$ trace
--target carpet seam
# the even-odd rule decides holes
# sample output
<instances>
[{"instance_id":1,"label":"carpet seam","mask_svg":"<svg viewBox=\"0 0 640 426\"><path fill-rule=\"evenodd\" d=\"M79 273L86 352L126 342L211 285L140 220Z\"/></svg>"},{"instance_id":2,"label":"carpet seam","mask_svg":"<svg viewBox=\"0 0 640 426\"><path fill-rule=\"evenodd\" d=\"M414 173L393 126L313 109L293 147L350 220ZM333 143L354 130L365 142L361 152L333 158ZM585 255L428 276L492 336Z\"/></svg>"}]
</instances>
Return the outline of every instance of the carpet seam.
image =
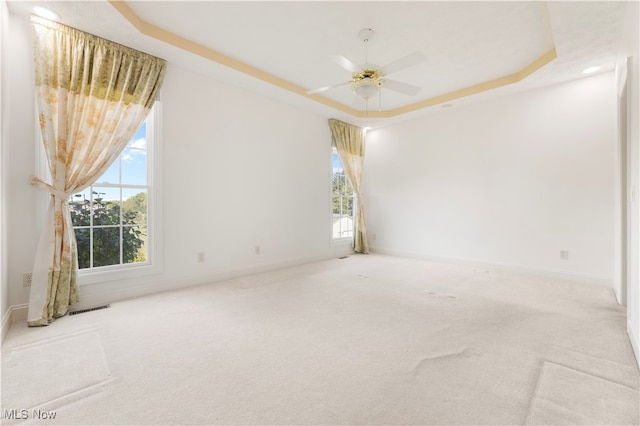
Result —
<instances>
[{"instance_id":1,"label":"carpet seam","mask_svg":"<svg viewBox=\"0 0 640 426\"><path fill-rule=\"evenodd\" d=\"M94 327L95 328L84 329L59 335L51 338L48 338L33 342L26 343L21 345L7 348L8 352L19 352L25 350L31 349L38 346L42 346L53 343L57 341L63 340L67 338L77 337L86 334L91 334L95 333L99 337L98 329Z\"/></svg>"},{"instance_id":2,"label":"carpet seam","mask_svg":"<svg viewBox=\"0 0 640 426\"><path fill-rule=\"evenodd\" d=\"M635 392L639 392L639 389L632 388L623 383L618 382L599 375L584 371L555 361L546 360L546 362L565 368L575 371L588 376L595 377L602 380L618 385L622 386L626 388Z\"/></svg>"}]
</instances>

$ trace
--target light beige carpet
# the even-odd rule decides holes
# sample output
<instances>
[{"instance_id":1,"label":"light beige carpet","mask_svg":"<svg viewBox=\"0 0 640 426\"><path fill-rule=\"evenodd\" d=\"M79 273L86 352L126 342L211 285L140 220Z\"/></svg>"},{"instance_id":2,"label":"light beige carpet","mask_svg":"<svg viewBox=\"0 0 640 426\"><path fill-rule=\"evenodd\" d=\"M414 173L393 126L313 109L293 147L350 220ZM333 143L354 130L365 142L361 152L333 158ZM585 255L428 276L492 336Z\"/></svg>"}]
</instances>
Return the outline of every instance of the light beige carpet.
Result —
<instances>
[{"instance_id":1,"label":"light beige carpet","mask_svg":"<svg viewBox=\"0 0 640 426\"><path fill-rule=\"evenodd\" d=\"M35 342L12 347L11 350L3 351L2 368L2 382L15 385L2 387L2 407L26 409L31 412L35 409L46 409L45 407L56 407L64 404L66 400L74 400L95 391L97 387L106 383L110 376L97 330L88 329L79 332L61 335ZM57 354L52 357L46 354ZM84 366L80 370L77 366Z\"/></svg>"},{"instance_id":2,"label":"light beige carpet","mask_svg":"<svg viewBox=\"0 0 640 426\"><path fill-rule=\"evenodd\" d=\"M530 413L527 419L527 424L548 424L552 425L563 424L571 425L588 423L593 424L633 424L638 422L638 403L639 399L638 390L594 375L546 361L543 365L540 379L533 399Z\"/></svg>"},{"instance_id":3,"label":"light beige carpet","mask_svg":"<svg viewBox=\"0 0 640 426\"><path fill-rule=\"evenodd\" d=\"M111 304L112 308L60 319L47 328L28 329L24 324L14 324L3 346L2 384L2 414L21 409L46 409L57 413L47 424L570 424L638 424L638 370L626 335L624 310L616 304L611 289L573 282L449 264L377 255L361 255L310 264ZM22 420L3 419L3 424L43 424L32 417ZM20 356L25 349L46 352L46 356ZM69 355L79 352L69 373ZM59 364L63 374L49 374Z\"/></svg>"}]
</instances>

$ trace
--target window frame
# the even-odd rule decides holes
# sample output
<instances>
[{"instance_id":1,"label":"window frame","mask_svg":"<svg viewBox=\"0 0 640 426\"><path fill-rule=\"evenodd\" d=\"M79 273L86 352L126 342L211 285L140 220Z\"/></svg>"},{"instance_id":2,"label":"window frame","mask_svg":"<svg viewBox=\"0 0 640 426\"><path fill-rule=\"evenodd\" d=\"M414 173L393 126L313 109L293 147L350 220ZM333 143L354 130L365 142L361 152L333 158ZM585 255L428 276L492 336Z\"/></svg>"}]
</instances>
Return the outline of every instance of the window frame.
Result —
<instances>
[{"instance_id":1,"label":"window frame","mask_svg":"<svg viewBox=\"0 0 640 426\"><path fill-rule=\"evenodd\" d=\"M333 176L334 178L333 169L333 157L334 153L338 156L336 146L332 143L330 151L330 192L329 196L330 202L330 207L329 211L330 215L330 239L332 245L346 245L352 243L354 239L353 235L345 237L333 237L333 225L334 221L333 204ZM358 205L357 197L354 190L351 197L353 201L353 233L355 233L355 221ZM345 178L348 179L345 174Z\"/></svg>"},{"instance_id":2,"label":"window frame","mask_svg":"<svg viewBox=\"0 0 640 426\"><path fill-rule=\"evenodd\" d=\"M146 118L147 158L147 225L147 261L143 262L103 266L78 270L78 285L82 286L163 273L163 252L162 213L162 175L161 171L162 157L162 133L161 129L162 117L162 102L157 100ZM37 129L38 152L36 168L40 176L48 176L49 174L46 155L41 138L40 130ZM47 210L48 200L48 194L44 194L39 203L39 209L42 213L43 220ZM98 187L111 187L124 188L120 185L105 185L97 184Z\"/></svg>"}]
</instances>

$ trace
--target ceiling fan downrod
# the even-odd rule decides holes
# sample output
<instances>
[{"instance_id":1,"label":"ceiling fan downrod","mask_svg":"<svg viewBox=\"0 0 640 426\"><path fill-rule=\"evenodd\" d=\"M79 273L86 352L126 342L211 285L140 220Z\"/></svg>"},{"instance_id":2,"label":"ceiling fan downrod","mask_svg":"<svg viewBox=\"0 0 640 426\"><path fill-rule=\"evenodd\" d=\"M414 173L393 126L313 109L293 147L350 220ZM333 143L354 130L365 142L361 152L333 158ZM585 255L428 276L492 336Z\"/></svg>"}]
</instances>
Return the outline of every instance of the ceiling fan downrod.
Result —
<instances>
[{"instance_id":1,"label":"ceiling fan downrod","mask_svg":"<svg viewBox=\"0 0 640 426\"><path fill-rule=\"evenodd\" d=\"M365 65L369 64L368 57L368 42L372 39L374 34L374 30L370 28L365 28L361 30L358 33L359 38L364 42L365 48Z\"/></svg>"}]
</instances>

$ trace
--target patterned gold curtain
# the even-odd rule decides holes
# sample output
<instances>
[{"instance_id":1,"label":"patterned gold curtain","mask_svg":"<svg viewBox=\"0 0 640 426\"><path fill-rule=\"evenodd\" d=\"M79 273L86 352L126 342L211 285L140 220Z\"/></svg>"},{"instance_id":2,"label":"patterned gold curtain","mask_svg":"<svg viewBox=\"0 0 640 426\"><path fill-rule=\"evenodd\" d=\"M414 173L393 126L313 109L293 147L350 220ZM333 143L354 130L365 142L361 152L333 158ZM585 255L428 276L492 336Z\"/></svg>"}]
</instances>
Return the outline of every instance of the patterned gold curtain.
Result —
<instances>
[{"instance_id":1,"label":"patterned gold curtain","mask_svg":"<svg viewBox=\"0 0 640 426\"><path fill-rule=\"evenodd\" d=\"M358 202L355 221L354 244L354 250L358 253L369 253L368 241L367 241L364 211L364 199L361 186L365 150L364 143L364 130L358 127L335 119L330 119L329 123L340 160L344 167L345 173L355 191Z\"/></svg>"},{"instance_id":2,"label":"patterned gold curtain","mask_svg":"<svg viewBox=\"0 0 640 426\"><path fill-rule=\"evenodd\" d=\"M63 25L32 16L31 20L34 43L36 101L42 138L48 161L50 184L35 176L30 183L48 189L51 195L47 218L35 258L27 321L30 326L47 325L54 319L66 314L70 304L78 302L76 242L67 202L72 194L82 191L100 177L118 157L146 117L157 97L166 71L166 61Z\"/></svg>"}]
</instances>

